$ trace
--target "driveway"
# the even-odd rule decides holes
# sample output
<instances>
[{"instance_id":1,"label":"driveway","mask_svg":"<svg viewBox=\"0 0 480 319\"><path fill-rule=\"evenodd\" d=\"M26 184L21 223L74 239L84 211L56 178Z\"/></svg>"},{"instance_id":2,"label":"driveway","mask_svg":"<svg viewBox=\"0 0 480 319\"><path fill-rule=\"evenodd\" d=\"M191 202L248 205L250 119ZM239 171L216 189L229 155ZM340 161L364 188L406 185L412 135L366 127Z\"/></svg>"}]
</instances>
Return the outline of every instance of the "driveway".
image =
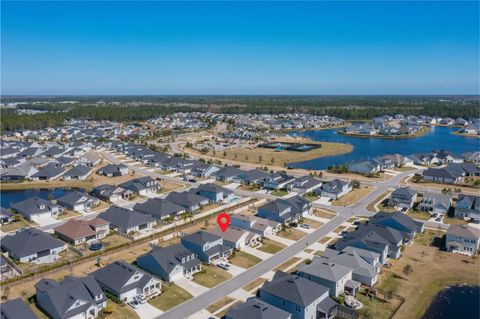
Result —
<instances>
[{"instance_id":1,"label":"driveway","mask_svg":"<svg viewBox=\"0 0 480 319\"><path fill-rule=\"evenodd\" d=\"M229 184L228 184L222 187L232 190L233 190L237 188L240 184L238 183L231 183Z\"/></svg>"},{"instance_id":2,"label":"driveway","mask_svg":"<svg viewBox=\"0 0 480 319\"><path fill-rule=\"evenodd\" d=\"M152 319L156 317L157 317L163 313L161 310L153 306L147 302L148 303L142 304L140 304L138 309L134 309L137 314L138 314L140 318L145 319Z\"/></svg>"},{"instance_id":3,"label":"driveway","mask_svg":"<svg viewBox=\"0 0 480 319\"><path fill-rule=\"evenodd\" d=\"M331 206L330 198L326 197L320 197L320 198L314 201L313 203L322 205Z\"/></svg>"},{"instance_id":4,"label":"driveway","mask_svg":"<svg viewBox=\"0 0 480 319\"><path fill-rule=\"evenodd\" d=\"M272 254L261 251L257 249L253 248L249 246L247 246L243 248L243 251L250 254L255 256L263 260L264 260L271 257L272 255Z\"/></svg>"},{"instance_id":5,"label":"driveway","mask_svg":"<svg viewBox=\"0 0 480 319\"><path fill-rule=\"evenodd\" d=\"M234 265L228 262L227 262L230 266L229 270L226 271L234 276L235 276L245 271L245 268L244 268L237 266ZM220 261L216 261L213 263L215 266L220 262L225 262L221 260Z\"/></svg>"},{"instance_id":6,"label":"driveway","mask_svg":"<svg viewBox=\"0 0 480 319\"><path fill-rule=\"evenodd\" d=\"M37 218L33 218L33 221L40 225L42 227L56 224L60 221L62 220L58 219L57 219L51 216L44 216L46 217Z\"/></svg>"},{"instance_id":7,"label":"driveway","mask_svg":"<svg viewBox=\"0 0 480 319\"><path fill-rule=\"evenodd\" d=\"M175 284L179 286L187 291L195 297L202 294L210 289L194 282L193 281L186 278L182 278L180 279L175 281Z\"/></svg>"}]
</instances>

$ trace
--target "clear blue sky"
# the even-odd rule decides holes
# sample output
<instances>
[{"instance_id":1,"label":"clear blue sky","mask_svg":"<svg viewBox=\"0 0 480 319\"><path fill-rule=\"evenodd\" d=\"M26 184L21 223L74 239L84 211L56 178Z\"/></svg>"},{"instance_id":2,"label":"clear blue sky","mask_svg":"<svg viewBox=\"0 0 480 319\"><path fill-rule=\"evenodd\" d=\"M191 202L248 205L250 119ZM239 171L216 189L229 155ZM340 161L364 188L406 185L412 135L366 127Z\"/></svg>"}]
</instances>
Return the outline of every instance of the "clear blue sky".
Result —
<instances>
[{"instance_id":1,"label":"clear blue sky","mask_svg":"<svg viewBox=\"0 0 480 319\"><path fill-rule=\"evenodd\" d=\"M1 2L1 26L1 94L8 94L479 94L479 2L304 2L78 2Z\"/></svg>"}]
</instances>

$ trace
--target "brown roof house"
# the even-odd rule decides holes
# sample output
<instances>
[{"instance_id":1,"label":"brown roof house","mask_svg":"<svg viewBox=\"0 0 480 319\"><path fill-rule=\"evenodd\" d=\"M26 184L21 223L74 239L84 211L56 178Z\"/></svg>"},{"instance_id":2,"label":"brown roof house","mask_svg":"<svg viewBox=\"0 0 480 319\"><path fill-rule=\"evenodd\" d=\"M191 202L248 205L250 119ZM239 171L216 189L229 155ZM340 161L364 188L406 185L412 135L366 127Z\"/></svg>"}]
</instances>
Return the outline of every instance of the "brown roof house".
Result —
<instances>
[{"instance_id":1,"label":"brown roof house","mask_svg":"<svg viewBox=\"0 0 480 319\"><path fill-rule=\"evenodd\" d=\"M54 228L54 233L61 239L73 245L77 245L94 240L105 238L108 234L110 230L110 222L107 221L100 218L95 218L91 220L87 220L71 219L62 225Z\"/></svg>"}]
</instances>

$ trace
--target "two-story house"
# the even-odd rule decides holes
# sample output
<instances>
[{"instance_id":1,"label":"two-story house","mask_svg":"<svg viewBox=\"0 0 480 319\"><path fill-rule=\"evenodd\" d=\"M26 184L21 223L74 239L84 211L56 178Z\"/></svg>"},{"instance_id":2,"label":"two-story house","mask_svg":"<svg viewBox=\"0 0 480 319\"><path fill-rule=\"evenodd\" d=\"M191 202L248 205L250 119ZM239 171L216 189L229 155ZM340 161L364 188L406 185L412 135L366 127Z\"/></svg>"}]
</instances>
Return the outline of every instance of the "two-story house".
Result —
<instances>
[{"instance_id":1,"label":"two-story house","mask_svg":"<svg viewBox=\"0 0 480 319\"><path fill-rule=\"evenodd\" d=\"M332 180L322 184L321 188L317 189L316 193L324 197L330 198L333 199L337 199L343 196L352 190L352 186L349 182L338 179L334 179Z\"/></svg>"},{"instance_id":2,"label":"two-story house","mask_svg":"<svg viewBox=\"0 0 480 319\"><path fill-rule=\"evenodd\" d=\"M104 239L108 234L110 229L109 227L110 223L98 217L90 220L76 219L70 219L63 224L54 228L54 233L61 239L73 245L77 245L94 240Z\"/></svg>"},{"instance_id":3,"label":"two-story house","mask_svg":"<svg viewBox=\"0 0 480 319\"><path fill-rule=\"evenodd\" d=\"M445 242L447 251L457 253L468 255L476 255L479 249L480 229L465 225L460 225L452 224L448 229Z\"/></svg>"},{"instance_id":4,"label":"two-story house","mask_svg":"<svg viewBox=\"0 0 480 319\"><path fill-rule=\"evenodd\" d=\"M408 187L401 187L394 190L391 194L391 196L388 204L399 209L403 209L406 210L411 208L416 201L417 199L417 192L414 190Z\"/></svg>"},{"instance_id":5,"label":"two-story house","mask_svg":"<svg viewBox=\"0 0 480 319\"><path fill-rule=\"evenodd\" d=\"M142 177L133 179L123 183L119 185L121 187L129 190L138 195L144 196L148 194L155 193L160 189L159 182L155 180L150 177L146 176L147 177Z\"/></svg>"},{"instance_id":6,"label":"two-story house","mask_svg":"<svg viewBox=\"0 0 480 319\"><path fill-rule=\"evenodd\" d=\"M480 196L460 194L457 201L455 209L455 217L460 218L466 218L470 219L474 221L480 221Z\"/></svg>"},{"instance_id":7,"label":"two-story house","mask_svg":"<svg viewBox=\"0 0 480 319\"><path fill-rule=\"evenodd\" d=\"M182 245L197 255L199 259L206 263L211 263L214 259L225 258L231 255L233 249L223 243L223 238L219 236L203 231L198 231L194 233L184 236L181 240Z\"/></svg>"}]
</instances>

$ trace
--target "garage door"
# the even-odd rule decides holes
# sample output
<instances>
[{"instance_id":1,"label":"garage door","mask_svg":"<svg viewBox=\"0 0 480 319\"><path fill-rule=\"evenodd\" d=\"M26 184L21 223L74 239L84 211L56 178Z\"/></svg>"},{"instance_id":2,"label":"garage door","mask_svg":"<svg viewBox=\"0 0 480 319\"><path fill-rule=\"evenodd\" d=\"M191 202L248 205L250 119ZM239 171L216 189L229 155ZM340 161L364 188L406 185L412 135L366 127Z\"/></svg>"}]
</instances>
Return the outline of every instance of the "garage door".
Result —
<instances>
[{"instance_id":1,"label":"garage door","mask_svg":"<svg viewBox=\"0 0 480 319\"><path fill-rule=\"evenodd\" d=\"M49 249L47 250L41 251L37 253L37 257L39 258L50 255L50 251Z\"/></svg>"}]
</instances>

